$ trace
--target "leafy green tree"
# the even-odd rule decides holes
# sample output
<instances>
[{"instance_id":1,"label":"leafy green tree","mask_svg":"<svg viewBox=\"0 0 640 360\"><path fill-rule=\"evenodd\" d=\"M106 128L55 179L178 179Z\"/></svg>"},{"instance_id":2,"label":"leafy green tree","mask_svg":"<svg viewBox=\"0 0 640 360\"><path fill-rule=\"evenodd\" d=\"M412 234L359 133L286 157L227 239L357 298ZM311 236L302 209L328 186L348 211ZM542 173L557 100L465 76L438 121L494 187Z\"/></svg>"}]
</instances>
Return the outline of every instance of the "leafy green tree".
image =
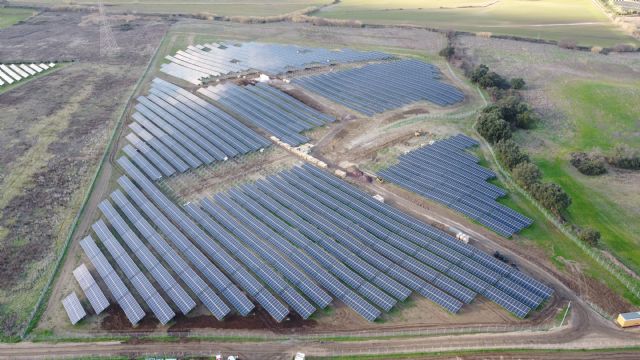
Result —
<instances>
[{"instance_id":1,"label":"leafy green tree","mask_svg":"<svg viewBox=\"0 0 640 360\"><path fill-rule=\"evenodd\" d=\"M501 140L510 138L512 134L510 125L500 117L498 113L494 112L483 113L478 117L477 127L478 132L488 141L493 144Z\"/></svg>"},{"instance_id":2,"label":"leafy green tree","mask_svg":"<svg viewBox=\"0 0 640 360\"><path fill-rule=\"evenodd\" d=\"M470 78L473 83L477 83L489 72L489 68L486 65L482 64L478 66L470 73Z\"/></svg>"},{"instance_id":3,"label":"leafy green tree","mask_svg":"<svg viewBox=\"0 0 640 360\"><path fill-rule=\"evenodd\" d=\"M546 208L559 215L561 211L566 210L571 203L571 199L567 193L557 184L549 182L547 183L541 183L535 184L532 188L532 195Z\"/></svg>"},{"instance_id":4,"label":"leafy green tree","mask_svg":"<svg viewBox=\"0 0 640 360\"><path fill-rule=\"evenodd\" d=\"M522 89L525 85L525 81L521 78L512 78L510 82L512 88L518 90Z\"/></svg>"},{"instance_id":5,"label":"leafy green tree","mask_svg":"<svg viewBox=\"0 0 640 360\"><path fill-rule=\"evenodd\" d=\"M451 59L451 58L455 53L455 48L449 45L448 45L439 52L439 55L447 59Z\"/></svg>"},{"instance_id":6,"label":"leafy green tree","mask_svg":"<svg viewBox=\"0 0 640 360\"><path fill-rule=\"evenodd\" d=\"M528 109L523 112L516 114L515 126L522 129L532 129L539 122L539 118L532 110Z\"/></svg>"},{"instance_id":7,"label":"leafy green tree","mask_svg":"<svg viewBox=\"0 0 640 360\"><path fill-rule=\"evenodd\" d=\"M526 190L530 191L534 185L539 183L541 179L542 174L538 166L530 162L521 162L514 167L512 171L512 175L517 184Z\"/></svg>"},{"instance_id":8,"label":"leafy green tree","mask_svg":"<svg viewBox=\"0 0 640 360\"><path fill-rule=\"evenodd\" d=\"M600 232L592 228L587 228L583 229L579 229L577 232L578 238L589 245L593 247L597 247L598 246L600 242L601 236Z\"/></svg>"},{"instance_id":9,"label":"leafy green tree","mask_svg":"<svg viewBox=\"0 0 640 360\"><path fill-rule=\"evenodd\" d=\"M516 166L521 163L525 162L529 162L529 158L527 154L522 151L519 147L513 140L509 139L503 139L498 141L495 147L498 157L502 164L504 164L508 169L512 170Z\"/></svg>"}]
</instances>

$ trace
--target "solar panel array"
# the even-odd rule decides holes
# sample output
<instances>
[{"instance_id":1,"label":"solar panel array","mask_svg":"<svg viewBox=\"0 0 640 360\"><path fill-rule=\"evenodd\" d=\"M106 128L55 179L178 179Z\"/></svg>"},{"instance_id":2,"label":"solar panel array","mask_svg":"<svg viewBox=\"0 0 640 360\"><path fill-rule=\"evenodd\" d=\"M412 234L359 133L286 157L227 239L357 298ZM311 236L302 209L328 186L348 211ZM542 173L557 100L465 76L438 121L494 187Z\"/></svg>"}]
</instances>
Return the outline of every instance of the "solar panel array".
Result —
<instances>
[{"instance_id":1,"label":"solar panel array","mask_svg":"<svg viewBox=\"0 0 640 360\"><path fill-rule=\"evenodd\" d=\"M73 274L91 305L94 310L95 314L99 314L109 306L109 302L84 263L73 270Z\"/></svg>"},{"instance_id":2,"label":"solar panel array","mask_svg":"<svg viewBox=\"0 0 640 360\"><path fill-rule=\"evenodd\" d=\"M169 322L175 315L173 311L157 291L113 235L102 219L92 225L93 230L98 236L129 281L132 284L136 291L158 319L163 325Z\"/></svg>"},{"instance_id":3,"label":"solar panel array","mask_svg":"<svg viewBox=\"0 0 640 360\"><path fill-rule=\"evenodd\" d=\"M293 45L273 44L250 42L246 43L222 43L191 46L184 50L180 50L173 56L169 55L165 57L170 63L161 65L161 71L200 86L202 79L250 71L258 71L274 75L293 70L344 63L389 59L394 56L385 53L373 51L369 52L357 51L349 49L332 50L319 48L306 48Z\"/></svg>"},{"instance_id":4,"label":"solar panel array","mask_svg":"<svg viewBox=\"0 0 640 360\"><path fill-rule=\"evenodd\" d=\"M108 200L105 200L99 204L99 208L115 230L124 241L128 247L144 266L148 272L156 281L173 302L180 310L184 314L188 313L196 306L195 302L177 282L173 277L130 228L122 217L118 213Z\"/></svg>"},{"instance_id":5,"label":"solar panel array","mask_svg":"<svg viewBox=\"0 0 640 360\"><path fill-rule=\"evenodd\" d=\"M66 297L62 301L63 306L69 318L71 323L74 325L79 321L86 316L86 312L82 306L76 293L72 292Z\"/></svg>"},{"instance_id":6,"label":"solar panel array","mask_svg":"<svg viewBox=\"0 0 640 360\"><path fill-rule=\"evenodd\" d=\"M436 66L415 60L400 60L385 63L371 64L358 68L302 77L293 80L293 82L328 99L369 116L404 106L419 101L428 101L440 106L447 106L463 101L464 97L463 93L453 86L442 82L439 70Z\"/></svg>"},{"instance_id":7,"label":"solar panel array","mask_svg":"<svg viewBox=\"0 0 640 360\"><path fill-rule=\"evenodd\" d=\"M37 64L34 63L30 64L0 64L0 88L22 81L32 76L54 67L57 65L54 63L43 63Z\"/></svg>"},{"instance_id":8,"label":"solar panel array","mask_svg":"<svg viewBox=\"0 0 640 360\"><path fill-rule=\"evenodd\" d=\"M257 126L264 129L281 140L293 146L308 142L308 138L300 133L336 120L316 110L275 88L263 83L256 85L239 86L231 83L224 84L200 89L197 91L214 100L229 111Z\"/></svg>"},{"instance_id":9,"label":"solar panel array","mask_svg":"<svg viewBox=\"0 0 640 360\"><path fill-rule=\"evenodd\" d=\"M318 306L324 309L335 297L371 322L415 291L455 314L478 294L485 296L519 317L524 317L553 293L549 287L468 245L458 242L448 235L372 198L341 180L308 165L279 173L250 185L243 185L197 203L186 203L183 210L174 205L128 158L118 160L126 174L117 181L136 207L117 189L111 197L129 221L201 300L221 320L230 310L226 305L179 256L184 255L241 315L247 315L254 307L238 286L265 309L276 321L281 321L289 314L289 307L305 319L311 316ZM108 200L98 206L118 234L160 284L160 277L154 274L155 268L163 268ZM88 237L81 244L116 298L132 297L122 282L110 279L117 276L93 241ZM93 228L128 278L134 279L142 274L102 220ZM165 285L160 286L178 307L187 303L184 313L195 305L165 269ZM168 307L148 304L149 299L162 299L157 292L149 297L155 291L132 281L133 285L161 321L168 321L174 315ZM169 292L176 286L182 291L181 300ZM168 237L179 252L174 251L163 238ZM139 208L153 224L146 221Z\"/></svg>"},{"instance_id":10,"label":"solar panel array","mask_svg":"<svg viewBox=\"0 0 640 360\"><path fill-rule=\"evenodd\" d=\"M247 127L225 112L183 89L161 79L154 79L148 95L137 97L138 103L135 107L136 111L132 117L134 121L129 126L133 132L125 137L131 143L123 148L124 153L153 180L155 180L207 164L211 164L222 161L270 146L271 142Z\"/></svg>"},{"instance_id":11,"label":"solar panel array","mask_svg":"<svg viewBox=\"0 0 640 360\"><path fill-rule=\"evenodd\" d=\"M509 237L532 224L531 219L495 201L506 194L504 190L485 181L496 176L494 173L478 164L479 159L464 150L478 144L475 140L461 134L417 149L399 157L399 163L379 172L379 176L386 180L458 211L486 226L501 235Z\"/></svg>"},{"instance_id":12,"label":"solar panel array","mask_svg":"<svg viewBox=\"0 0 640 360\"><path fill-rule=\"evenodd\" d=\"M114 269L109 263L107 259L91 237L88 236L79 242L85 253L107 286L113 297L120 306L128 319L132 325L136 325L146 314Z\"/></svg>"},{"instance_id":13,"label":"solar panel array","mask_svg":"<svg viewBox=\"0 0 640 360\"><path fill-rule=\"evenodd\" d=\"M203 304L217 319L222 320L231 310L213 291L210 287L191 267L162 237L125 196L120 190L116 190L110 195L121 211L139 232L149 243L169 267L198 298ZM196 253L189 253L187 256L190 261L199 259ZM137 198L140 202L144 199Z\"/></svg>"}]
</instances>

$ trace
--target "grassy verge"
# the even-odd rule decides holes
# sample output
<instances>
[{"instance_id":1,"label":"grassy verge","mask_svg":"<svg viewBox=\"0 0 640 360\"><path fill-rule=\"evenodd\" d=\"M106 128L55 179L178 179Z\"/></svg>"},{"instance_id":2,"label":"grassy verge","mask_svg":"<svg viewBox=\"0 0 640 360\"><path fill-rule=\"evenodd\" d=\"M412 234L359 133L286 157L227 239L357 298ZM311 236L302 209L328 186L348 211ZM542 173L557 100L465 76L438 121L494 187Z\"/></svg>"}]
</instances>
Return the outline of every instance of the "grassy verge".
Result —
<instances>
[{"instance_id":1,"label":"grassy verge","mask_svg":"<svg viewBox=\"0 0 640 360\"><path fill-rule=\"evenodd\" d=\"M4 8L0 7L0 29L5 28L11 26L32 16L36 13L33 9L17 8Z\"/></svg>"},{"instance_id":2,"label":"grassy verge","mask_svg":"<svg viewBox=\"0 0 640 360\"><path fill-rule=\"evenodd\" d=\"M512 354L521 354L526 357L530 357L535 354L574 354L587 353L594 354L612 352L618 353L622 351L634 352L640 348L633 347L627 348L618 348L585 350L567 350L551 349L547 350L519 349L493 349L471 350L442 351L395 354L367 355L327 356L329 357L308 356L307 359L317 360L321 359L326 360L366 360L389 359L409 359L431 357L443 357L450 356L453 358L466 355L468 356L485 354L489 355Z\"/></svg>"}]
</instances>

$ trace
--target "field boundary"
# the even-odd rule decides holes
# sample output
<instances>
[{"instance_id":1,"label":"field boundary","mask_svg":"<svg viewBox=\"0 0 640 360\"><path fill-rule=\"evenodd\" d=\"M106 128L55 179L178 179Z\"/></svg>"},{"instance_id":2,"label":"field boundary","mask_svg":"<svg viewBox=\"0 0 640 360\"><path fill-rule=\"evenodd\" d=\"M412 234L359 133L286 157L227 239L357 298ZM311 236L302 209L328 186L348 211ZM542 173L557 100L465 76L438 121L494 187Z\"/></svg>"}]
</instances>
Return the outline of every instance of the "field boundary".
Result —
<instances>
[{"instance_id":1,"label":"field boundary","mask_svg":"<svg viewBox=\"0 0 640 360\"><path fill-rule=\"evenodd\" d=\"M118 120L112 132L107 146L104 151L98 167L93 177L92 177L90 186L83 199L81 207L75 217L71 226L67 237L64 243L63 250L56 263L52 275L40 295L34 309L20 338L24 340L35 327L39 321L45 309L52 291L52 285L57 279L61 269L66 259L70 245L76 232L80 220L86 212L87 206L95 188L98 179L102 173L105 164L109 158L109 154L112 152L115 141L118 137L119 131L123 124L129 105L133 98L139 90L153 63L161 46L164 42L169 30L167 29L141 77L138 80L133 90L122 109Z\"/></svg>"}]
</instances>

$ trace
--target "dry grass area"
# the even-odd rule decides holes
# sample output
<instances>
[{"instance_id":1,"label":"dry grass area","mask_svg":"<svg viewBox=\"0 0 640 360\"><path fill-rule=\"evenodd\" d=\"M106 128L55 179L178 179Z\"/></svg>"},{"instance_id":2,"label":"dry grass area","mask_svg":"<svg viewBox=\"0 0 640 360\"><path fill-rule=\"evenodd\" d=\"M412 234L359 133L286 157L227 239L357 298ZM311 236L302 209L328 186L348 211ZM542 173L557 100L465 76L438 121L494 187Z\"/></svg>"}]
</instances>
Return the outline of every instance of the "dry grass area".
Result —
<instances>
[{"instance_id":1,"label":"dry grass area","mask_svg":"<svg viewBox=\"0 0 640 360\"><path fill-rule=\"evenodd\" d=\"M16 335L24 326L62 250L72 224L122 106L164 33L167 25L155 20L140 21L130 18L131 30L125 31L113 30L120 47L119 55L105 60L99 56L98 27L86 22L80 13L43 13L20 24L0 31L0 58L21 59L73 59L77 61L45 77L35 79L0 95L0 107L7 110L0 112L0 256L0 327L3 336Z\"/></svg>"}]
</instances>

